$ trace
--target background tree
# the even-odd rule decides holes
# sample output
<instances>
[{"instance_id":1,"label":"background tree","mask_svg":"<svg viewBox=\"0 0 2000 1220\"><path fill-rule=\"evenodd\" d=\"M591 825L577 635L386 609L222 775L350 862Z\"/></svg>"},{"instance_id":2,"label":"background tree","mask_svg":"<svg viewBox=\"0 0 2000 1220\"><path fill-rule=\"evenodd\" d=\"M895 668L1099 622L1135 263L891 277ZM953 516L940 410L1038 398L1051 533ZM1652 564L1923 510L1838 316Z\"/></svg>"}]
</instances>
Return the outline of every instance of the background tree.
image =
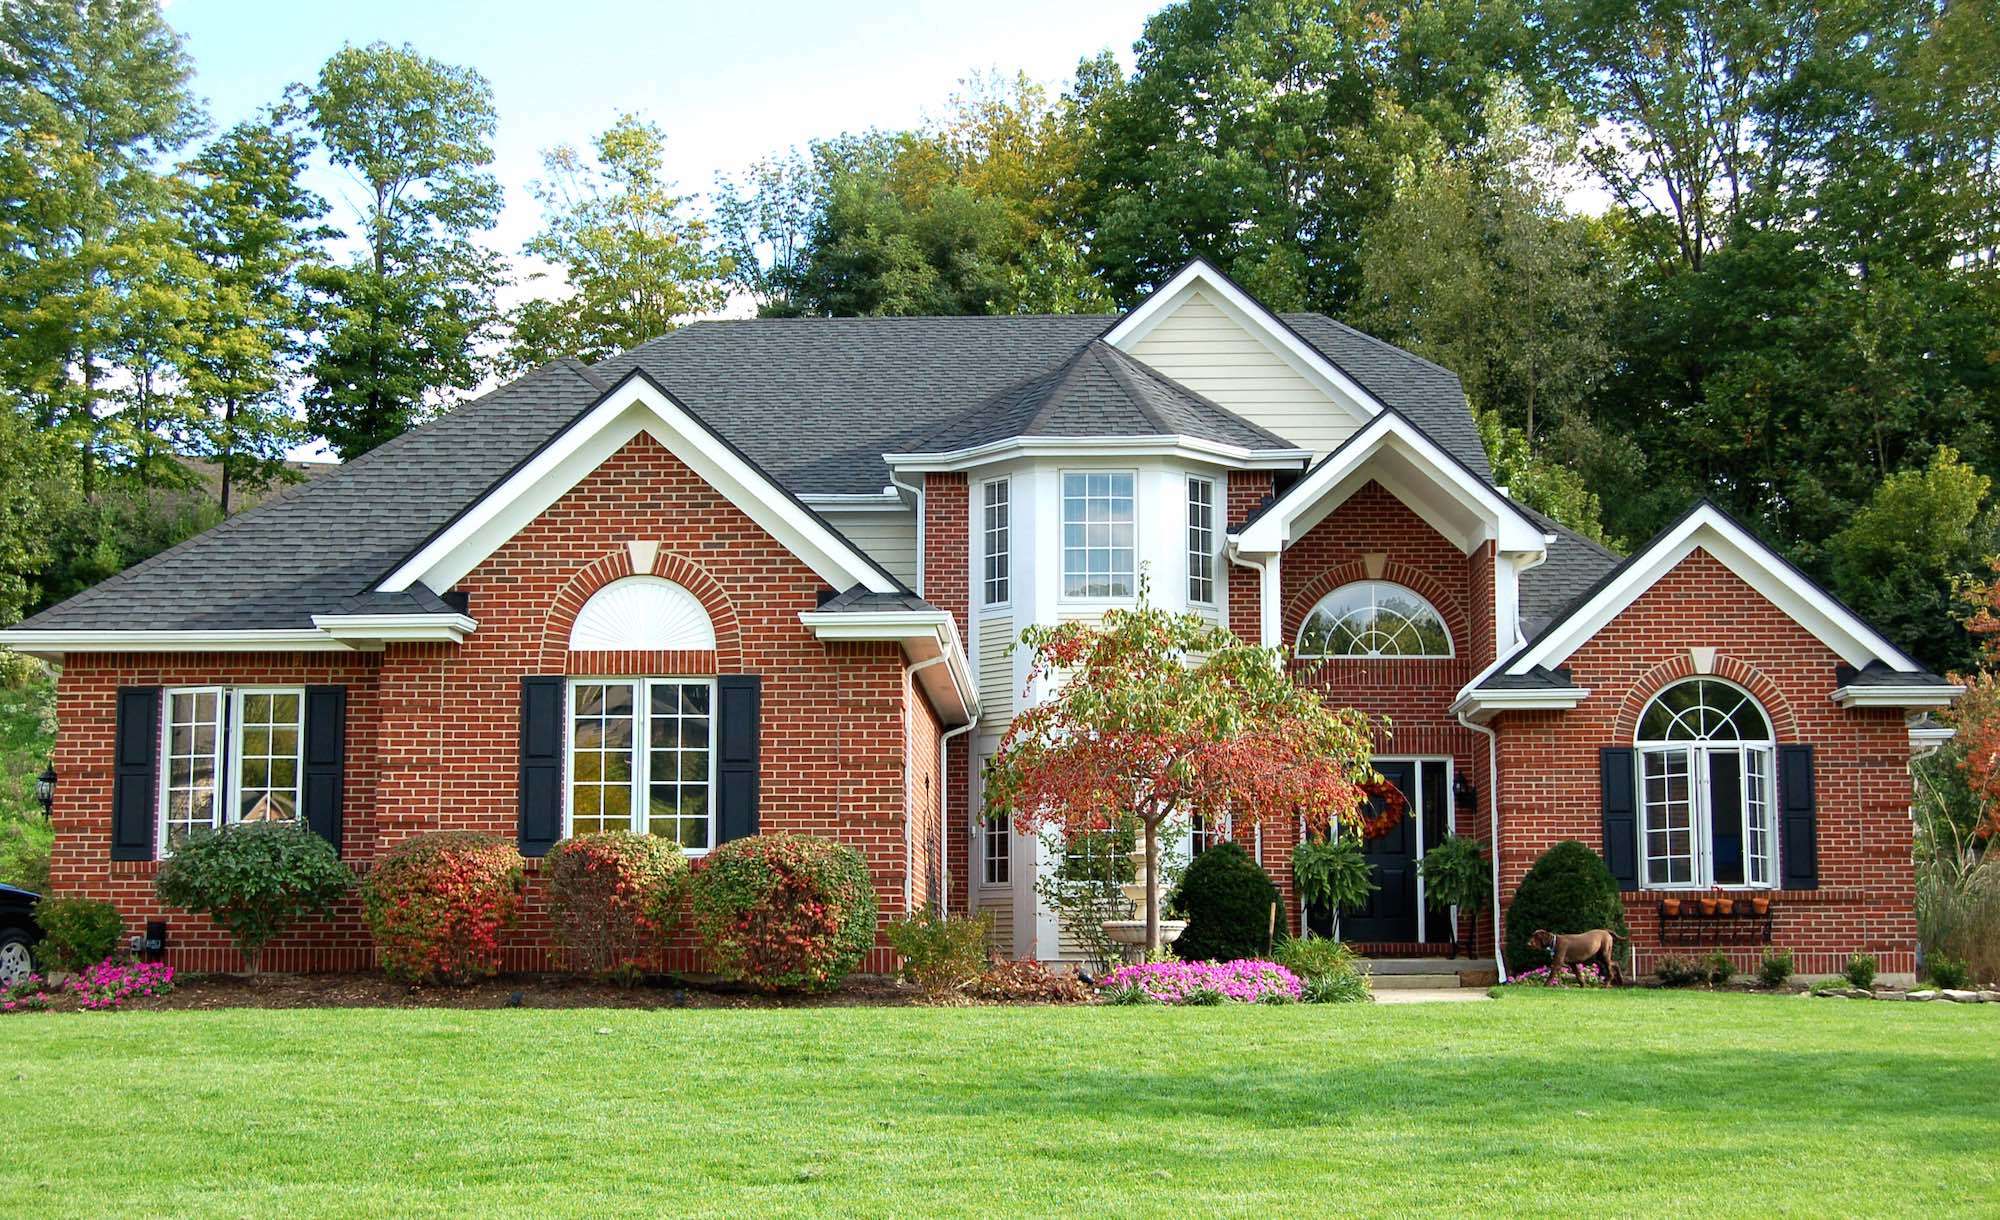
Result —
<instances>
[{"instance_id":1,"label":"background tree","mask_svg":"<svg viewBox=\"0 0 2000 1220\"><path fill-rule=\"evenodd\" d=\"M692 217L663 175L664 132L656 125L627 114L596 138L594 166L574 146L562 145L543 154L546 177L531 188L545 208L544 228L524 249L528 255L548 260L562 271L568 295L527 301L514 314L507 363L516 368L533 367L564 355L592 362L668 332L690 316L719 309L723 302L729 263L707 250L708 225Z\"/></svg>"},{"instance_id":2,"label":"background tree","mask_svg":"<svg viewBox=\"0 0 2000 1220\"><path fill-rule=\"evenodd\" d=\"M228 129L186 167L194 187L187 214L189 249L208 271L197 342L186 369L187 392L204 406L206 426L197 448L218 466L218 510L227 516L238 485L265 486L285 474L284 455L307 437L286 396L303 351L299 331L303 321L298 275L319 257L314 243L329 234L316 224L326 212L325 202L304 187L300 177L312 143L284 114L270 112Z\"/></svg>"},{"instance_id":3,"label":"background tree","mask_svg":"<svg viewBox=\"0 0 2000 1220\"><path fill-rule=\"evenodd\" d=\"M1164 826L1184 827L1190 817L1231 818L1238 827L1296 817L1322 830L1336 819L1353 820L1370 774L1371 720L1360 712L1324 706L1318 694L1288 677L1284 650L1253 647L1196 615L1170 613L1142 602L1137 609L1108 611L1101 622L1028 627L1020 642L1033 651L1028 684L1048 686L1049 694L1014 718L985 775L987 810L996 816L1011 811L1021 833L1053 829L1068 839L1126 827L1141 835L1151 886L1145 903L1146 945L1159 947L1159 835Z\"/></svg>"},{"instance_id":4,"label":"background tree","mask_svg":"<svg viewBox=\"0 0 2000 1220\"><path fill-rule=\"evenodd\" d=\"M172 324L185 310L169 299L181 287L172 274L160 274L178 259L174 191L159 165L198 133L204 120L189 88L192 65L153 0L90 0L86 3L28 3L0 6L0 374L41 428L56 429L78 457L77 472L86 494L95 484L108 417L125 405L147 410L153 401L128 395L122 405L111 388L147 377L171 342L150 328Z\"/></svg>"},{"instance_id":5,"label":"background tree","mask_svg":"<svg viewBox=\"0 0 2000 1220\"><path fill-rule=\"evenodd\" d=\"M439 404L445 391L474 389L484 372L479 346L496 327L495 293L504 275L499 258L474 239L497 218L502 190L487 168L497 119L490 86L479 73L423 56L412 47L346 47L328 60L302 106L332 165L348 172L361 187L357 256L344 264L302 267L300 277L308 290L313 343L305 401L311 429L349 459L401 433Z\"/></svg>"}]
</instances>

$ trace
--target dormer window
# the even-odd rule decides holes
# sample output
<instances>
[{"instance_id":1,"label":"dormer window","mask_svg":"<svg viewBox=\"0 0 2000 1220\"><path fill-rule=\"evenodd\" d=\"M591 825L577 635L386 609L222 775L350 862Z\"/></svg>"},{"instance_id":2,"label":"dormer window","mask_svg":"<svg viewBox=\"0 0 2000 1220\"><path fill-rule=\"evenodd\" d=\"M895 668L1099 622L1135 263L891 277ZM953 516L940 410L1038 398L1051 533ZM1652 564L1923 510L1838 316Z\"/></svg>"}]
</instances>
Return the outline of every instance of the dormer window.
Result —
<instances>
[{"instance_id":1,"label":"dormer window","mask_svg":"<svg viewBox=\"0 0 2000 1220\"><path fill-rule=\"evenodd\" d=\"M1074 599L1122 599L1134 596L1136 580L1135 472L1101 472L1066 472L1062 476L1063 597Z\"/></svg>"}]
</instances>

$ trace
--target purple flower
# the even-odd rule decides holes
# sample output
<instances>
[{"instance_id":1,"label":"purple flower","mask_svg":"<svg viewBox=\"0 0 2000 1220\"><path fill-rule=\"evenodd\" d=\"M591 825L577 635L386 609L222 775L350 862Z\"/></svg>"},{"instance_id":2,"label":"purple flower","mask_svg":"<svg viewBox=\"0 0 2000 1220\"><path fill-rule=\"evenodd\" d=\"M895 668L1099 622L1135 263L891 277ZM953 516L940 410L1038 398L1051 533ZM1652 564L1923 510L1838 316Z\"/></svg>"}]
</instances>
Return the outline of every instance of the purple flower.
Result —
<instances>
[{"instance_id":1,"label":"purple flower","mask_svg":"<svg viewBox=\"0 0 2000 1220\"><path fill-rule=\"evenodd\" d=\"M1258 1002L1273 998L1298 1001L1302 988L1297 976L1276 963L1252 958L1219 963L1170 961L1126 966L1112 972L1101 984L1108 992L1137 987L1153 1000L1167 1004L1185 1003L1192 994L1215 992L1234 1002Z\"/></svg>"}]
</instances>

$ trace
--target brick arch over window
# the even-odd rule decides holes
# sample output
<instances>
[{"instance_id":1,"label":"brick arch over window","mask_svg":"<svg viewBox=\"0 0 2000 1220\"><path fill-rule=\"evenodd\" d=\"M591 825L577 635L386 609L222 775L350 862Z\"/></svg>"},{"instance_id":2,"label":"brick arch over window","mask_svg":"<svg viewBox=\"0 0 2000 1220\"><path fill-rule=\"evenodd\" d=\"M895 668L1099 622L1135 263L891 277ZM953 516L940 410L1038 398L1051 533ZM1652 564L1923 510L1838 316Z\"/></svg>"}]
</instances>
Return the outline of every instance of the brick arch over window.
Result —
<instances>
[{"instance_id":1,"label":"brick arch over window","mask_svg":"<svg viewBox=\"0 0 2000 1220\"><path fill-rule=\"evenodd\" d=\"M629 550L622 548L604 555L579 570L556 596L544 620L540 644L541 672L583 674L669 673L686 674L742 672L743 666L740 625L735 608L720 584L698 565L684 557L664 550L657 554L649 571L634 570ZM681 651L665 653L571 652L567 646L577 616L593 594L612 582L636 575L651 575L670 580L693 593L709 616L717 647L712 651Z\"/></svg>"},{"instance_id":2,"label":"brick arch over window","mask_svg":"<svg viewBox=\"0 0 2000 1220\"><path fill-rule=\"evenodd\" d=\"M1798 720L1793 708L1775 682L1747 662L1718 653L1708 674L1698 672L1691 656L1684 652L1655 666L1636 681L1628 692L1619 712L1614 733L1616 741L1629 743L1635 739L1640 717L1655 697L1668 687L1687 679L1701 677L1717 678L1732 682L1750 692L1771 719L1773 731L1778 741L1798 741Z\"/></svg>"},{"instance_id":3,"label":"brick arch over window","mask_svg":"<svg viewBox=\"0 0 2000 1220\"><path fill-rule=\"evenodd\" d=\"M1283 643L1294 646L1307 614L1327 595L1347 585L1372 579L1405 587L1427 600L1442 617L1451 636L1455 653L1463 655L1470 639L1469 624L1460 597L1429 573L1391 560L1386 563L1380 576L1369 577L1361 560L1342 563L1321 572L1288 599L1283 607L1282 622Z\"/></svg>"}]
</instances>

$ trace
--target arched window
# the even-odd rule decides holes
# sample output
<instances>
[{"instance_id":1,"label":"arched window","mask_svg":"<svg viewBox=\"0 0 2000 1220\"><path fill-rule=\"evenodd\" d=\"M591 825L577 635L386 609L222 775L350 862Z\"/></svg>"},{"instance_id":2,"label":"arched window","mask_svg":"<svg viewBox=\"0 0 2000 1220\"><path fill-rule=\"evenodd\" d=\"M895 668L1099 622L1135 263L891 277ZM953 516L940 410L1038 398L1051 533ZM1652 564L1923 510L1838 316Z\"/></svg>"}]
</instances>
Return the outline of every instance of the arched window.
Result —
<instances>
[{"instance_id":1,"label":"arched window","mask_svg":"<svg viewBox=\"0 0 2000 1220\"><path fill-rule=\"evenodd\" d=\"M1776 876L1774 799L1775 741L1767 713L1746 690L1720 679L1696 677L1660 691L1641 716L1637 737L1643 808L1640 833L1645 886L1652 888L1728 886L1771 887Z\"/></svg>"},{"instance_id":2,"label":"arched window","mask_svg":"<svg viewBox=\"0 0 2000 1220\"><path fill-rule=\"evenodd\" d=\"M1405 587L1382 581L1364 581L1343 586L1323 598L1306 617L1299 634L1296 652L1301 657L1369 656L1374 657L1452 657L1453 644L1442 617L1428 601Z\"/></svg>"},{"instance_id":3,"label":"arched window","mask_svg":"<svg viewBox=\"0 0 2000 1220\"><path fill-rule=\"evenodd\" d=\"M572 651L707 650L715 648L715 639L710 619L700 600L679 584L655 576L631 576L609 583L592 595L578 614L571 631L569 647Z\"/></svg>"}]
</instances>

